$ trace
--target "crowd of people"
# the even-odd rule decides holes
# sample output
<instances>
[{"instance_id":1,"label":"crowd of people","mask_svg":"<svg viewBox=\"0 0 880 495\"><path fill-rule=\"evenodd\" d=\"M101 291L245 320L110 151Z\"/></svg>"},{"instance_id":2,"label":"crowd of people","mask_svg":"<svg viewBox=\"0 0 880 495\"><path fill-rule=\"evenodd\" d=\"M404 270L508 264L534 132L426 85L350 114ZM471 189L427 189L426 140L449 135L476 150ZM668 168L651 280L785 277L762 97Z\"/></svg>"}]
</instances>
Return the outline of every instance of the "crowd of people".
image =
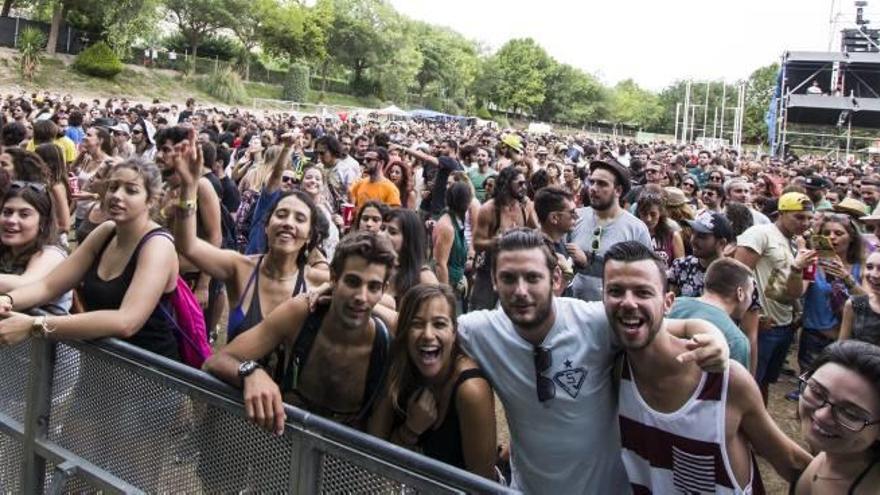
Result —
<instances>
[{"instance_id":1,"label":"crowd of people","mask_svg":"<svg viewBox=\"0 0 880 495\"><path fill-rule=\"evenodd\" d=\"M182 348L178 297L191 295L213 351L202 369L241 389L248 418L270 432L284 434L285 402L528 493L763 493L755 456L764 457L795 494L874 493L880 484L880 254L880 161L788 155L783 159L693 145L580 135L536 135L457 122L397 121L272 113L117 99L76 102L69 96L34 94L4 98L0 162L0 345L14 345L28 338L81 339L115 337L170 359L192 364ZM786 398L798 402L802 444L785 435L767 409L769 386L787 373L799 378ZM501 400L511 438L501 446L497 437L495 398ZM52 306L51 316L29 316L27 309Z\"/></svg>"}]
</instances>

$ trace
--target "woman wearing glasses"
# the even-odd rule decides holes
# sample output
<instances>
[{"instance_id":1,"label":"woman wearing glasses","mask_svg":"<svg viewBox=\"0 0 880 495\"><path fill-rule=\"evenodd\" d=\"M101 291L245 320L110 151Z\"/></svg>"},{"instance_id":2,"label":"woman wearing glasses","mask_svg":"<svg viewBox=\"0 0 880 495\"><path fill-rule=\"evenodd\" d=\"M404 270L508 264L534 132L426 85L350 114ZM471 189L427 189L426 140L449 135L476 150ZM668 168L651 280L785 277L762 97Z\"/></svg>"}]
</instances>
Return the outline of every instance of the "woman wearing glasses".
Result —
<instances>
[{"instance_id":1,"label":"woman wearing glasses","mask_svg":"<svg viewBox=\"0 0 880 495\"><path fill-rule=\"evenodd\" d=\"M844 494L861 495L876 494L880 481L880 347L861 342L847 341L830 344L814 362L813 370L800 378L799 415L802 435L816 456L796 481L791 485L790 494L797 495L830 494Z\"/></svg>"},{"instance_id":2,"label":"woman wearing glasses","mask_svg":"<svg viewBox=\"0 0 880 495\"><path fill-rule=\"evenodd\" d=\"M376 405L368 426L369 433L460 468L491 479L495 479L496 433L493 392L489 383L474 361L465 355L458 344L454 294L447 285L421 284L414 287L403 297L398 323L398 334L392 345L387 382L387 395Z\"/></svg>"}]
</instances>

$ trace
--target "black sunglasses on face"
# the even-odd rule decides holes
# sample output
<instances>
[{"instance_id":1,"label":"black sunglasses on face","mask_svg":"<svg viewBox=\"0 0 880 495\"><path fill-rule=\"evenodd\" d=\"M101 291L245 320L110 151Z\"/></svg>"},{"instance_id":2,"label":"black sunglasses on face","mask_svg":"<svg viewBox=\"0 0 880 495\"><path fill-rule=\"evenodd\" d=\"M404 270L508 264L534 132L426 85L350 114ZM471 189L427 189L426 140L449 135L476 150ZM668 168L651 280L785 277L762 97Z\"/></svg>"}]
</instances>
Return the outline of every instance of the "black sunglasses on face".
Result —
<instances>
[{"instance_id":1,"label":"black sunglasses on face","mask_svg":"<svg viewBox=\"0 0 880 495\"><path fill-rule=\"evenodd\" d=\"M133 129L131 132L132 135L138 135L143 133L143 131L139 129Z\"/></svg>"},{"instance_id":2,"label":"black sunglasses on face","mask_svg":"<svg viewBox=\"0 0 880 495\"><path fill-rule=\"evenodd\" d=\"M554 398L556 394L556 387L553 381L549 378L543 375L552 365L552 355L550 349L540 346L534 347L534 362L536 373L536 380L538 400L543 403Z\"/></svg>"},{"instance_id":3,"label":"black sunglasses on face","mask_svg":"<svg viewBox=\"0 0 880 495\"><path fill-rule=\"evenodd\" d=\"M294 177L286 176L282 176L281 178L281 182L286 184L287 183L295 183L295 179Z\"/></svg>"}]
</instances>

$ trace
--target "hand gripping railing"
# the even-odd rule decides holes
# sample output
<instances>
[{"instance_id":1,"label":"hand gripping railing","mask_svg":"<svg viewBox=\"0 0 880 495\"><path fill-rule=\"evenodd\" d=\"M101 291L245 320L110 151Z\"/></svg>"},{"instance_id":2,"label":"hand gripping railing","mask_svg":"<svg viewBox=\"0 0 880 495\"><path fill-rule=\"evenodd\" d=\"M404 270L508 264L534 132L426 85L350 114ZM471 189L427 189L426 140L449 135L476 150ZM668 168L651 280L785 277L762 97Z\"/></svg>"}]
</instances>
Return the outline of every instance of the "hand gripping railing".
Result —
<instances>
[{"instance_id":1,"label":"hand gripping railing","mask_svg":"<svg viewBox=\"0 0 880 495\"><path fill-rule=\"evenodd\" d=\"M61 493L65 492L160 493L515 493L505 487L290 406L285 406L287 425L281 437L267 433L246 421L239 391L202 372L114 339L89 342L53 342L42 339L31 339L17 346L0 348L0 493Z\"/></svg>"}]
</instances>

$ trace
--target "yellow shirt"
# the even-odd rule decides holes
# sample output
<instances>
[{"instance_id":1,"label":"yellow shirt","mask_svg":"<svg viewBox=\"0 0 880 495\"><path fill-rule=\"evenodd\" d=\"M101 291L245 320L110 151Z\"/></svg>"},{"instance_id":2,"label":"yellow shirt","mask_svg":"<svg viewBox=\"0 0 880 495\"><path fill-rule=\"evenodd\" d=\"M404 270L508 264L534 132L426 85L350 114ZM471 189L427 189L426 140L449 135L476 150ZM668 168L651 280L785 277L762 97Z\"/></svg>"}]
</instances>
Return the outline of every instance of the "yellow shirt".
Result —
<instances>
[{"instance_id":1,"label":"yellow shirt","mask_svg":"<svg viewBox=\"0 0 880 495\"><path fill-rule=\"evenodd\" d=\"M55 144L61 148L64 160L66 164L70 164L76 159L77 153L77 148L74 142L66 136L62 136L54 141ZM35 151L36 146L34 140L32 139L27 142L26 149L28 151Z\"/></svg>"}]
</instances>

